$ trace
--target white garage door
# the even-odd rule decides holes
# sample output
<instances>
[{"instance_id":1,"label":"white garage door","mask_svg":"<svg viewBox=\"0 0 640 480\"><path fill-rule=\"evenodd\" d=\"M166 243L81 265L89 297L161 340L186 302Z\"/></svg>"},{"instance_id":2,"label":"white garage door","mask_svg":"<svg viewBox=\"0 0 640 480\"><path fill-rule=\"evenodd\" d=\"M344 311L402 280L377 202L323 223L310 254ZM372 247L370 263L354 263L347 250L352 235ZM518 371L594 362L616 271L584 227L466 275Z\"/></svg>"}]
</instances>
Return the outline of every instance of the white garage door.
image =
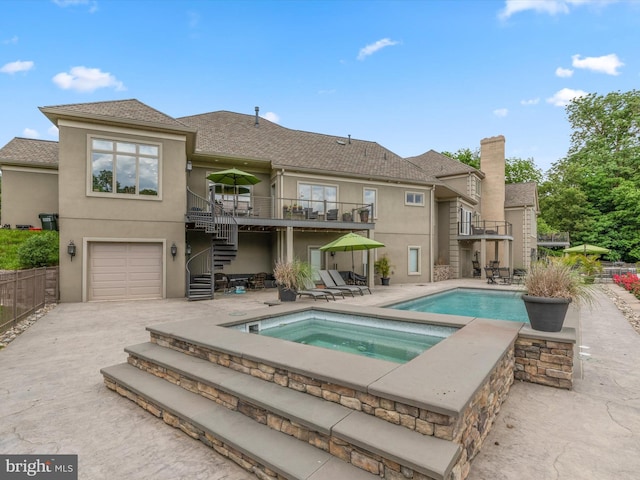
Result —
<instances>
[{"instance_id":1,"label":"white garage door","mask_svg":"<svg viewBox=\"0 0 640 480\"><path fill-rule=\"evenodd\" d=\"M162 244L158 243L89 243L88 300L112 300L162 298L162 281L163 275Z\"/></svg>"}]
</instances>

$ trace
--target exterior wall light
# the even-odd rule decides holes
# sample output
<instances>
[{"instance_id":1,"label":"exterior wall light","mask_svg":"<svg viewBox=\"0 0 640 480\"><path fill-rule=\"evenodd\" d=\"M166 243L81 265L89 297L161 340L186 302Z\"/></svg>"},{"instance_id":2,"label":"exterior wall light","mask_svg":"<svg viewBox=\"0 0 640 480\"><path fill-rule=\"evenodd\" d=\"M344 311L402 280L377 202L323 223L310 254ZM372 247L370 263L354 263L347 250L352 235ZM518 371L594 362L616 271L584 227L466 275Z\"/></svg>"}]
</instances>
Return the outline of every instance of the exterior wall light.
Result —
<instances>
[{"instance_id":1,"label":"exterior wall light","mask_svg":"<svg viewBox=\"0 0 640 480\"><path fill-rule=\"evenodd\" d=\"M170 248L170 251L174 261L177 254L177 247L175 243L175 241Z\"/></svg>"},{"instance_id":2,"label":"exterior wall light","mask_svg":"<svg viewBox=\"0 0 640 480\"><path fill-rule=\"evenodd\" d=\"M70 241L67 247L67 252L70 256L72 261L74 256L76 255L76 246L73 241Z\"/></svg>"},{"instance_id":3,"label":"exterior wall light","mask_svg":"<svg viewBox=\"0 0 640 480\"><path fill-rule=\"evenodd\" d=\"M185 252L187 256L190 256L192 252L191 245L187 243Z\"/></svg>"},{"instance_id":4,"label":"exterior wall light","mask_svg":"<svg viewBox=\"0 0 640 480\"><path fill-rule=\"evenodd\" d=\"M192 162L191 160L187 160L186 165L186 171L190 174L193 168Z\"/></svg>"}]
</instances>

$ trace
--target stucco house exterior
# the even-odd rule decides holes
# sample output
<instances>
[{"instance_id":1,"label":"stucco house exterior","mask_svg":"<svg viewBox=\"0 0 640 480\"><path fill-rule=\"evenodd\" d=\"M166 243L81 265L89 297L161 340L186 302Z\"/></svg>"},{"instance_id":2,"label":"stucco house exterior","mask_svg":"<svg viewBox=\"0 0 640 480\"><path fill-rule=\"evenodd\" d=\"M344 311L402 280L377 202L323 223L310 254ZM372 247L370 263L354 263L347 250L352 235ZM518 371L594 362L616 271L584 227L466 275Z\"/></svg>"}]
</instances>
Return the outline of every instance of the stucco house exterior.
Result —
<instances>
[{"instance_id":1,"label":"stucco house exterior","mask_svg":"<svg viewBox=\"0 0 640 480\"><path fill-rule=\"evenodd\" d=\"M473 276L472 259L484 265L494 259L511 268L528 268L536 247L537 192L535 184L505 185L504 136L482 139L480 171L431 150L420 156L403 158L375 142L289 129L260 117L258 107L251 115L220 111L176 119L133 99L46 107L39 108L59 130L59 142L14 138L0 150L0 167L3 177L1 224L40 226L39 213L57 213L60 236L60 295L63 302L145 298L209 298L213 291L212 272L241 275L272 271L276 261L297 258L311 262L315 267L351 270L352 254L320 252L319 247L350 231L384 242L385 248L354 254L355 270L371 283L378 282L372 267L377 256L387 253L393 265L393 283L434 282L434 266L445 263L454 278ZM208 174L234 167L258 177L258 184L233 188L212 183ZM76 248L75 257L66 253L72 241Z\"/></svg>"}]
</instances>

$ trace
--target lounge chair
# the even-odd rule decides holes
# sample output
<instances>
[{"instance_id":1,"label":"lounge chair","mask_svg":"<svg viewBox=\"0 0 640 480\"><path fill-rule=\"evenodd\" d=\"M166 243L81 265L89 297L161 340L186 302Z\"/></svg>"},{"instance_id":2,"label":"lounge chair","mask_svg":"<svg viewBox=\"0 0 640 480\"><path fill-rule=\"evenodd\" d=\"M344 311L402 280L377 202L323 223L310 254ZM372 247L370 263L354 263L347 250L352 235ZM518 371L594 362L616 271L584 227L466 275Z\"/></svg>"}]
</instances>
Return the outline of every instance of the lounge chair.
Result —
<instances>
[{"instance_id":1,"label":"lounge chair","mask_svg":"<svg viewBox=\"0 0 640 480\"><path fill-rule=\"evenodd\" d=\"M305 286L305 291L313 291L327 294L332 296L333 300L336 300L335 296L338 295L344 298L344 291L338 289L326 288L317 288L313 281L310 279L305 281L304 288Z\"/></svg>"},{"instance_id":2,"label":"lounge chair","mask_svg":"<svg viewBox=\"0 0 640 480\"><path fill-rule=\"evenodd\" d=\"M473 277L480 277L481 275L481 270L479 262L474 260L473 262L472 260L473 273Z\"/></svg>"},{"instance_id":3,"label":"lounge chair","mask_svg":"<svg viewBox=\"0 0 640 480\"><path fill-rule=\"evenodd\" d=\"M337 288L346 286L357 287L360 291L361 295L363 295L365 290L371 294L369 287L365 285L362 286L358 285L347 285L343 278L337 270L329 270L329 274L334 281Z\"/></svg>"},{"instance_id":4,"label":"lounge chair","mask_svg":"<svg viewBox=\"0 0 640 480\"><path fill-rule=\"evenodd\" d=\"M312 297L315 301L319 298L324 298L328 303L330 299L330 294L326 292L322 292L318 290L298 290L297 292L298 298L305 296Z\"/></svg>"},{"instance_id":5,"label":"lounge chair","mask_svg":"<svg viewBox=\"0 0 640 480\"><path fill-rule=\"evenodd\" d=\"M495 271L493 268L489 267L485 267L485 274L487 279L487 283L492 284L496 284L495 277Z\"/></svg>"},{"instance_id":6,"label":"lounge chair","mask_svg":"<svg viewBox=\"0 0 640 480\"><path fill-rule=\"evenodd\" d=\"M345 292L347 292L354 296L354 291L362 295L362 291L361 291L360 287L347 285L343 287L340 287L336 285L331 276L327 270L319 270L318 272L322 281L327 288L336 289Z\"/></svg>"}]
</instances>

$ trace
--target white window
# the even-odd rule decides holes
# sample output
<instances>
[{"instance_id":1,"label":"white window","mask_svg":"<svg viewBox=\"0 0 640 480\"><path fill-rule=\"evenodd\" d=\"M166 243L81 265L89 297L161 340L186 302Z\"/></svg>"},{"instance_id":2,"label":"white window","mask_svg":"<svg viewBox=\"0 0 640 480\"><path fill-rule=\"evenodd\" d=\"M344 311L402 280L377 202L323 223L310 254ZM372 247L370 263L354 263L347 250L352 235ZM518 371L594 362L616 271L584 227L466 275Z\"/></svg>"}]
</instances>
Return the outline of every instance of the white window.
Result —
<instances>
[{"instance_id":1,"label":"white window","mask_svg":"<svg viewBox=\"0 0 640 480\"><path fill-rule=\"evenodd\" d=\"M425 198L424 193L418 192L405 192L405 204L408 205L424 206L424 204Z\"/></svg>"},{"instance_id":2,"label":"white window","mask_svg":"<svg viewBox=\"0 0 640 480\"><path fill-rule=\"evenodd\" d=\"M470 235L473 215L472 211L463 207L460 208L459 225L459 235Z\"/></svg>"},{"instance_id":3,"label":"white window","mask_svg":"<svg viewBox=\"0 0 640 480\"><path fill-rule=\"evenodd\" d=\"M420 266L421 264L421 247L417 246L408 246L408 275L419 275L421 272Z\"/></svg>"},{"instance_id":4,"label":"white window","mask_svg":"<svg viewBox=\"0 0 640 480\"><path fill-rule=\"evenodd\" d=\"M337 186L326 185L308 184L301 183L298 185L299 193L299 198L304 208L312 208L312 210L322 214L325 213L325 204L327 210L336 209L337 207Z\"/></svg>"},{"instance_id":5,"label":"white window","mask_svg":"<svg viewBox=\"0 0 640 480\"><path fill-rule=\"evenodd\" d=\"M95 194L119 196L142 197L159 197L160 176L160 145L144 144L127 141L91 138L91 192Z\"/></svg>"},{"instance_id":6,"label":"white window","mask_svg":"<svg viewBox=\"0 0 640 480\"><path fill-rule=\"evenodd\" d=\"M377 210L376 197L377 199L377 189L364 188L363 193L363 203L366 205L370 205L373 207L368 207L369 215L373 218L377 218L378 215Z\"/></svg>"}]
</instances>

